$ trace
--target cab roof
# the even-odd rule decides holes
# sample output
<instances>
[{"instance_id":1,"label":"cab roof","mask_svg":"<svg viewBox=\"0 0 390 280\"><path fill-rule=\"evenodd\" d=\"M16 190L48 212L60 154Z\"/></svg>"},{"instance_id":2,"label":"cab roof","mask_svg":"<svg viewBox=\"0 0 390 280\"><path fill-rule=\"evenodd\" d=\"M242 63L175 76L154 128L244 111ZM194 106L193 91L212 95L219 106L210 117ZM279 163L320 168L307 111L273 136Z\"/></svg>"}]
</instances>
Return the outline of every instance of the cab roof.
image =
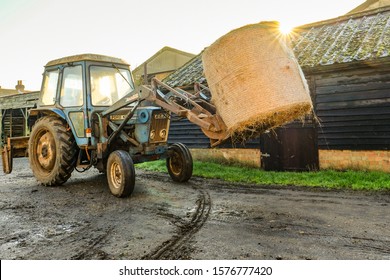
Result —
<instances>
[{"instance_id":1,"label":"cab roof","mask_svg":"<svg viewBox=\"0 0 390 280\"><path fill-rule=\"evenodd\" d=\"M53 60L48 62L45 66L46 67L63 64L74 62L83 61L107 62L116 64L120 64L129 65L125 60L118 58L103 55L95 54L81 54L77 55L69 56Z\"/></svg>"}]
</instances>

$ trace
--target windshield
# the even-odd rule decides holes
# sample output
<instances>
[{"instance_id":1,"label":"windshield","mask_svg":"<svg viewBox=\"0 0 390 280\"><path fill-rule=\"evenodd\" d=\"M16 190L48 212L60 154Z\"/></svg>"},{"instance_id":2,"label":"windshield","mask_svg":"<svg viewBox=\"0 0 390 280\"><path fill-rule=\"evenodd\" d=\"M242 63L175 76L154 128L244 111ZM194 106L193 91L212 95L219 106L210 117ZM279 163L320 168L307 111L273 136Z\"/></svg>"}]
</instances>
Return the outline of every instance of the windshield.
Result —
<instances>
[{"instance_id":1,"label":"windshield","mask_svg":"<svg viewBox=\"0 0 390 280\"><path fill-rule=\"evenodd\" d=\"M113 104L134 89L134 86L131 78L130 71L127 69L114 68L101 66L90 66L91 82L91 90L92 104L95 106L109 106Z\"/></svg>"}]
</instances>

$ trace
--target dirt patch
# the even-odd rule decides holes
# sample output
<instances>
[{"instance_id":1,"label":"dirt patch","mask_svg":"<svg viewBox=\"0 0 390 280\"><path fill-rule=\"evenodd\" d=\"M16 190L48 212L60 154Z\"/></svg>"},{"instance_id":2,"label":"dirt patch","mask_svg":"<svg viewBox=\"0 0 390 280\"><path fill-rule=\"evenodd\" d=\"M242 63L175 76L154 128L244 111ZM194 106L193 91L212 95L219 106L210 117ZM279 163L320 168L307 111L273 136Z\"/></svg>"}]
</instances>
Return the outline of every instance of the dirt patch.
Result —
<instances>
[{"instance_id":1,"label":"dirt patch","mask_svg":"<svg viewBox=\"0 0 390 280\"><path fill-rule=\"evenodd\" d=\"M93 170L80 174L75 172L67 183L60 187L44 187L39 185L33 177L26 159L16 159L13 174L0 176L0 259L7 259L390 259L390 192L368 192L323 190L316 188L292 187L268 187L226 183L222 181L194 178L184 184L173 183L167 174L156 173L137 170L136 187L132 197L120 200L109 193L105 176Z\"/></svg>"}]
</instances>

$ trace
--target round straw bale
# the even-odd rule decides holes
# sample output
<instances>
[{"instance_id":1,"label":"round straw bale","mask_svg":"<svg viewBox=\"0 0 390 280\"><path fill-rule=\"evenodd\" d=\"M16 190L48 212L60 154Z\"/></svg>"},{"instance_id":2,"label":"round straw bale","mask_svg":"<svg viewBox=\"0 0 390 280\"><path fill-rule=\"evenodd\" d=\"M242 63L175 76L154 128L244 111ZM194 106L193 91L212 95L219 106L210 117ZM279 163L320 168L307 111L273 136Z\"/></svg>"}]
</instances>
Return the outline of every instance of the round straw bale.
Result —
<instances>
[{"instance_id":1,"label":"round straw bale","mask_svg":"<svg viewBox=\"0 0 390 280\"><path fill-rule=\"evenodd\" d=\"M258 134L268 129L281 125L299 118L311 111L312 105L309 90L302 72L292 51L287 45L285 37L280 33L277 22L262 22L258 24L248 25L232 31L220 38L205 50L202 56L204 71L212 96L212 101L215 105L218 113L225 123L231 135L244 134L249 130L249 134Z\"/></svg>"}]
</instances>

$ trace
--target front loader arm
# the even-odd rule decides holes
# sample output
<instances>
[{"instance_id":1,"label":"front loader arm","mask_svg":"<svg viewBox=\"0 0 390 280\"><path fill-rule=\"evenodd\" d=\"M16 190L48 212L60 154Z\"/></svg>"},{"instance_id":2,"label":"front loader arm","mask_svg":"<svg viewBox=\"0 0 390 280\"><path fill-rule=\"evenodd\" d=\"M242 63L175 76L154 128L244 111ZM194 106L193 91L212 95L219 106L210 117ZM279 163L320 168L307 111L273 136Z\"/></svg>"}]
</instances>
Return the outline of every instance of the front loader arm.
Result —
<instances>
[{"instance_id":1,"label":"front loader arm","mask_svg":"<svg viewBox=\"0 0 390 280\"><path fill-rule=\"evenodd\" d=\"M153 102L157 105L181 117L185 117L191 122L199 126L204 134L209 138L212 147L219 145L230 136L228 132L225 124L221 118L216 112L216 107L203 98L198 90L194 95L181 89L171 87L155 78L152 81L151 88L152 94L149 95L147 99Z\"/></svg>"},{"instance_id":2,"label":"front loader arm","mask_svg":"<svg viewBox=\"0 0 390 280\"><path fill-rule=\"evenodd\" d=\"M121 109L138 101L140 102L141 101L146 99L147 95L151 94L150 93L150 89L145 86L141 86L134 89L134 90L127 94L112 105L106 110L101 113L102 117L106 117L112 113L117 111Z\"/></svg>"},{"instance_id":3,"label":"front loader arm","mask_svg":"<svg viewBox=\"0 0 390 280\"><path fill-rule=\"evenodd\" d=\"M155 78L153 78L150 86L144 85L138 87L118 101L102 113L103 117L108 115L122 108L137 102L145 101L149 101L162 108L181 117L185 117L191 122L199 126L204 134L209 138L212 147L219 145L230 136L228 132L225 124L221 118L216 112L216 107L204 99L200 93L201 87L197 86L196 89L198 89L194 95L181 89L171 87ZM206 88L202 86L204 90Z\"/></svg>"}]
</instances>

